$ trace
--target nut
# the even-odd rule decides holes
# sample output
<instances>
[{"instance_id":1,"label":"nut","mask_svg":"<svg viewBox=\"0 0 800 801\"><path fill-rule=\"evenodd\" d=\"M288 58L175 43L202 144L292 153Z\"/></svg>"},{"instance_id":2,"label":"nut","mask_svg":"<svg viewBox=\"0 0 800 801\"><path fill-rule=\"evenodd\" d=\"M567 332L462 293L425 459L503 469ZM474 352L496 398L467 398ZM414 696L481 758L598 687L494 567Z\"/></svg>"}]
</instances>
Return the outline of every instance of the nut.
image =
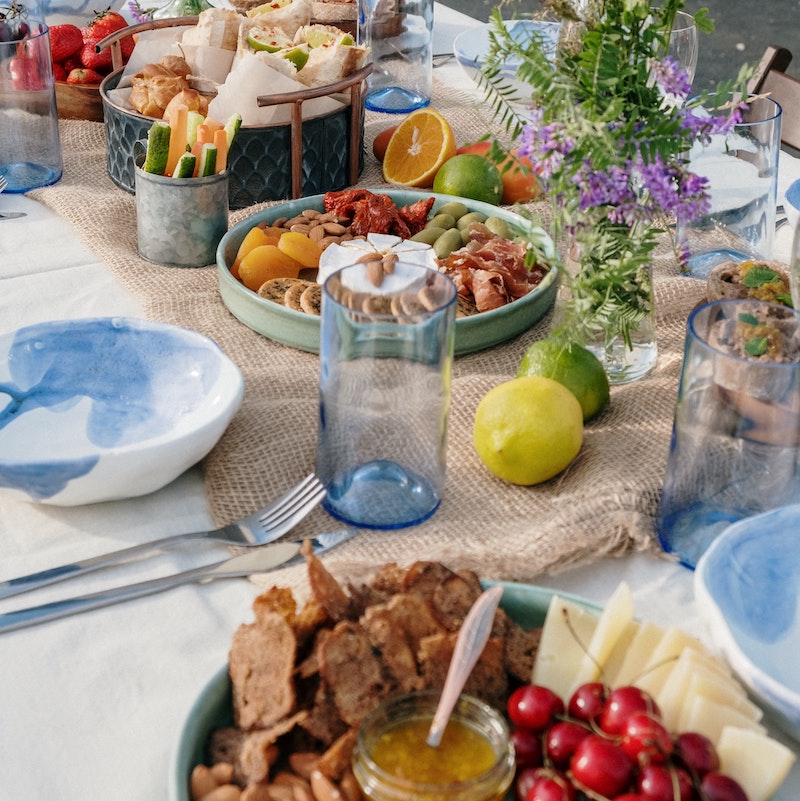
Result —
<instances>
[{"instance_id":1,"label":"nut","mask_svg":"<svg viewBox=\"0 0 800 801\"><path fill-rule=\"evenodd\" d=\"M316 769L312 771L310 779L310 785L315 801L343 801L341 792L337 786L320 771Z\"/></svg>"},{"instance_id":2,"label":"nut","mask_svg":"<svg viewBox=\"0 0 800 801\"><path fill-rule=\"evenodd\" d=\"M370 260L365 263L365 269L368 280L377 288L378 288L382 285L384 276L384 270L382 261Z\"/></svg>"},{"instance_id":3,"label":"nut","mask_svg":"<svg viewBox=\"0 0 800 801\"><path fill-rule=\"evenodd\" d=\"M292 752L289 757L289 765L294 773L300 777L308 781L320 758L320 754L313 752Z\"/></svg>"}]
</instances>

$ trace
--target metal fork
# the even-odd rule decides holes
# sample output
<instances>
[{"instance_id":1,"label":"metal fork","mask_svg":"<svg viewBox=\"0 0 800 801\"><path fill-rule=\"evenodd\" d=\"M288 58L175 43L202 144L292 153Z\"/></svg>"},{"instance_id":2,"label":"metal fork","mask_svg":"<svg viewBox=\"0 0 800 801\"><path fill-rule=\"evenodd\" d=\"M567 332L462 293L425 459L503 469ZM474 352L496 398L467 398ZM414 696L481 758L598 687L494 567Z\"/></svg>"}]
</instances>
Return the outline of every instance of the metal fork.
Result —
<instances>
[{"instance_id":1,"label":"metal fork","mask_svg":"<svg viewBox=\"0 0 800 801\"><path fill-rule=\"evenodd\" d=\"M6 189L8 185L8 181L7 180L4 176L0 175L0 193Z\"/></svg>"},{"instance_id":2,"label":"metal fork","mask_svg":"<svg viewBox=\"0 0 800 801\"><path fill-rule=\"evenodd\" d=\"M320 503L325 494L325 487L314 474L310 474L293 489L265 508L251 516L213 531L184 533L171 536L24 576L0 582L0 598L11 597L31 590L94 571L116 563L128 561L133 557L162 551L177 544L193 540L205 540L240 546L258 546L275 541L299 523L315 507Z\"/></svg>"}]
</instances>

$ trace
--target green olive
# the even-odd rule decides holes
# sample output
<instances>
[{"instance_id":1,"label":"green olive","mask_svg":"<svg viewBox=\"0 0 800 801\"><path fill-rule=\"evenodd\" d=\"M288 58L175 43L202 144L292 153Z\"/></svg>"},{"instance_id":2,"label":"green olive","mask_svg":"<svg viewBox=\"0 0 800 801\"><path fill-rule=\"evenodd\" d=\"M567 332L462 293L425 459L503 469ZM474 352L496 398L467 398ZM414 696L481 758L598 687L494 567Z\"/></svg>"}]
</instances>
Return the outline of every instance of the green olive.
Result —
<instances>
[{"instance_id":1,"label":"green olive","mask_svg":"<svg viewBox=\"0 0 800 801\"><path fill-rule=\"evenodd\" d=\"M455 250L459 249L462 245L461 232L456 228L452 228L447 230L437 239L433 245L434 252L437 258L443 259L450 255Z\"/></svg>"},{"instance_id":2,"label":"green olive","mask_svg":"<svg viewBox=\"0 0 800 801\"><path fill-rule=\"evenodd\" d=\"M509 239L512 237L511 229L507 221L497 216L490 216L485 220L485 224L488 229L497 235L504 238Z\"/></svg>"},{"instance_id":3,"label":"green olive","mask_svg":"<svg viewBox=\"0 0 800 801\"><path fill-rule=\"evenodd\" d=\"M456 220L462 217L470 211L465 204L455 201L451 201L446 203L438 210L437 214L449 214Z\"/></svg>"},{"instance_id":4,"label":"green olive","mask_svg":"<svg viewBox=\"0 0 800 801\"><path fill-rule=\"evenodd\" d=\"M480 212L471 212L458 218L456 225L459 229L464 230L473 222L483 222L486 220L486 216Z\"/></svg>"},{"instance_id":5,"label":"green olive","mask_svg":"<svg viewBox=\"0 0 800 801\"><path fill-rule=\"evenodd\" d=\"M445 229L437 227L427 227L412 236L410 240L417 242L421 242L432 246L440 236L441 236L445 233Z\"/></svg>"},{"instance_id":6,"label":"green olive","mask_svg":"<svg viewBox=\"0 0 800 801\"><path fill-rule=\"evenodd\" d=\"M425 227L437 227L445 229L449 229L455 227L456 223L456 218L451 214L439 212L426 225Z\"/></svg>"}]
</instances>

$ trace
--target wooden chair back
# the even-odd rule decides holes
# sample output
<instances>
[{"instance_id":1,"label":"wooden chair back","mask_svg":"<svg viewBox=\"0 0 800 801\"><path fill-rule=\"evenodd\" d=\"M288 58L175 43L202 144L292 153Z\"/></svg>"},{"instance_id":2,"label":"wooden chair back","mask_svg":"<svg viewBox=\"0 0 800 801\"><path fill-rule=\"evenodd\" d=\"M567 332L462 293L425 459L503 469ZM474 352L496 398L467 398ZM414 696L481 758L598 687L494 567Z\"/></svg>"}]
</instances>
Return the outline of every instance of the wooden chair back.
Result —
<instances>
[{"instance_id":1,"label":"wooden chair back","mask_svg":"<svg viewBox=\"0 0 800 801\"><path fill-rule=\"evenodd\" d=\"M783 144L795 149L800 149L800 80L789 75L785 71L792 59L792 53L785 48L770 46L766 50L748 85L748 90L754 94L767 94L782 107L781 132L781 140Z\"/></svg>"}]
</instances>

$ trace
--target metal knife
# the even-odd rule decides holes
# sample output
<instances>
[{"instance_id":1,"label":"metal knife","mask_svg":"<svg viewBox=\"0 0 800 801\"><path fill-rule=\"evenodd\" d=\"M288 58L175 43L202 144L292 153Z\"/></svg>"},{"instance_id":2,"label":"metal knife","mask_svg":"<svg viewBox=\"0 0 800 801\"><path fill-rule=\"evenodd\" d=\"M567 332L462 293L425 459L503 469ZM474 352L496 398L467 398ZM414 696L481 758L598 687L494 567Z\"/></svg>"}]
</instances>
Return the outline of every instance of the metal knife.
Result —
<instances>
[{"instance_id":1,"label":"metal knife","mask_svg":"<svg viewBox=\"0 0 800 801\"><path fill-rule=\"evenodd\" d=\"M179 573L125 586L61 600L0 615L0 633L19 629L159 592L188 583L205 583L218 579L244 576L268 571L302 561L300 554L302 540L271 544L251 549L244 553L222 561L184 571ZM318 556L346 541L358 532L354 529L346 529L319 535L311 539L312 551Z\"/></svg>"},{"instance_id":2,"label":"metal knife","mask_svg":"<svg viewBox=\"0 0 800 801\"><path fill-rule=\"evenodd\" d=\"M27 216L27 213L23 212L0 212L0 219L14 219L23 217Z\"/></svg>"}]
</instances>

